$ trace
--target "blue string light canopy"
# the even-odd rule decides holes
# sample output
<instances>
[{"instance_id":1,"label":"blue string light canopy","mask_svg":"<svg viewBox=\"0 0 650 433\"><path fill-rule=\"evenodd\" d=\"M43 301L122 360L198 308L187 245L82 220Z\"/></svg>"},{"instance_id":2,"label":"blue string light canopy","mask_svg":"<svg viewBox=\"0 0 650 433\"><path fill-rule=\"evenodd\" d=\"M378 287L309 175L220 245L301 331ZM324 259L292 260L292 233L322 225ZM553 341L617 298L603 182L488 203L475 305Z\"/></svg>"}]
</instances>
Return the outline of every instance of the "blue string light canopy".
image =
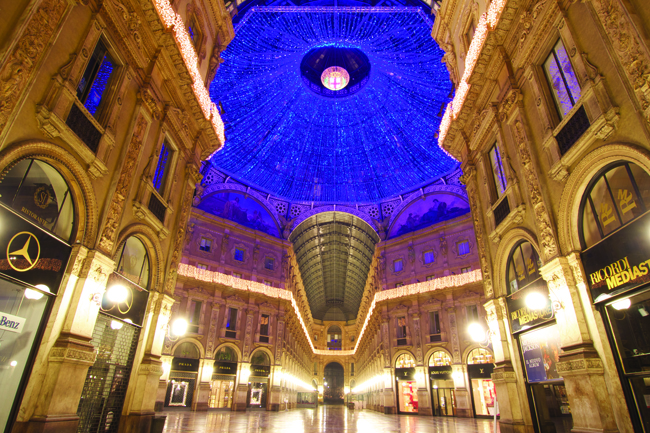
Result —
<instances>
[{"instance_id":1,"label":"blue string light canopy","mask_svg":"<svg viewBox=\"0 0 650 433\"><path fill-rule=\"evenodd\" d=\"M443 54L430 35L432 24L420 8L409 7L254 7L240 22L234 39L222 55L224 61L210 87L212 100L222 105L226 123L227 145L210 160L211 164L240 181L279 197L294 201L340 203L374 203L420 187L455 169L459 163L438 147L436 135L444 108L451 99L452 87L447 70L441 61ZM342 67L349 75L350 83L335 92L347 91L345 97L327 95L310 88L310 84L326 86L312 78L332 66ZM314 62L319 53L326 57L346 59ZM313 70L303 69L309 63Z\"/></svg>"}]
</instances>

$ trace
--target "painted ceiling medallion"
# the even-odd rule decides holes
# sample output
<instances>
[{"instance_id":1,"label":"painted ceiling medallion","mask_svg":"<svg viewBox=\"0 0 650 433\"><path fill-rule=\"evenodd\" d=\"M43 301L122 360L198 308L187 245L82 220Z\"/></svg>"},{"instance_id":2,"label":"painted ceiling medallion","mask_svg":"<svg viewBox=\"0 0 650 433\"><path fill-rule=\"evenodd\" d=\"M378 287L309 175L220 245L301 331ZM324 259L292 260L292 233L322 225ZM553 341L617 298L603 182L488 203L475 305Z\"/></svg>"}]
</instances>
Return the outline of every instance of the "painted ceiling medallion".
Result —
<instances>
[{"instance_id":1,"label":"painted ceiling medallion","mask_svg":"<svg viewBox=\"0 0 650 433\"><path fill-rule=\"evenodd\" d=\"M323 85L327 88L333 91L337 91L342 89L346 87L350 80L350 77L348 73L344 68L336 66L332 66L324 70L321 76L321 80Z\"/></svg>"}]
</instances>

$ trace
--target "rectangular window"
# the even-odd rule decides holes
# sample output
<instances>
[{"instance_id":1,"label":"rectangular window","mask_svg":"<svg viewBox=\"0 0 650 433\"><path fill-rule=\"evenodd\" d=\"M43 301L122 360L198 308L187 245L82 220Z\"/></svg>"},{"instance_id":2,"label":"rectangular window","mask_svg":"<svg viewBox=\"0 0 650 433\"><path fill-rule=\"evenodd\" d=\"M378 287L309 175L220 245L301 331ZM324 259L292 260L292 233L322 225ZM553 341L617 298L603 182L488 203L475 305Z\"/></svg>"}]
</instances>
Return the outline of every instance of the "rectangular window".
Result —
<instances>
[{"instance_id":1,"label":"rectangular window","mask_svg":"<svg viewBox=\"0 0 650 433\"><path fill-rule=\"evenodd\" d=\"M430 335L434 335L439 334L441 333L440 329L439 312L437 311L433 311L429 313L430 325Z\"/></svg>"},{"instance_id":2,"label":"rectangular window","mask_svg":"<svg viewBox=\"0 0 650 433\"><path fill-rule=\"evenodd\" d=\"M201 45L202 39L202 33L200 27L198 23L195 15L194 14L190 20L190 23L188 27L188 32L198 55L199 48L200 43Z\"/></svg>"},{"instance_id":3,"label":"rectangular window","mask_svg":"<svg viewBox=\"0 0 650 433\"><path fill-rule=\"evenodd\" d=\"M191 301L189 315L189 325L188 330L192 333L199 333L199 326L201 313L202 301Z\"/></svg>"},{"instance_id":4,"label":"rectangular window","mask_svg":"<svg viewBox=\"0 0 650 433\"><path fill-rule=\"evenodd\" d=\"M169 143L163 142L159 155L157 164L153 179L153 185L157 192L162 196L165 188L171 162L170 153L171 155Z\"/></svg>"},{"instance_id":5,"label":"rectangular window","mask_svg":"<svg viewBox=\"0 0 650 433\"><path fill-rule=\"evenodd\" d=\"M83 75L77 87L77 97L94 118L98 114L98 109L103 100L112 77L116 69L116 64L112 59L103 41L101 39L97 44L93 53L87 65Z\"/></svg>"},{"instance_id":6,"label":"rectangular window","mask_svg":"<svg viewBox=\"0 0 650 433\"><path fill-rule=\"evenodd\" d=\"M207 238L201 238L200 245L200 250L206 252L210 252L211 250L212 240L211 240Z\"/></svg>"},{"instance_id":7,"label":"rectangular window","mask_svg":"<svg viewBox=\"0 0 650 433\"><path fill-rule=\"evenodd\" d=\"M489 152L489 157L492 171L493 175L494 184L497 195L497 197L501 197L505 191L507 187L507 183L503 167L501 156L498 148L496 143Z\"/></svg>"},{"instance_id":8,"label":"rectangular window","mask_svg":"<svg viewBox=\"0 0 650 433\"><path fill-rule=\"evenodd\" d=\"M395 259L393 263L394 267L394 272L399 272L403 270L403 263L402 259L397 259L396 261Z\"/></svg>"},{"instance_id":9,"label":"rectangular window","mask_svg":"<svg viewBox=\"0 0 650 433\"><path fill-rule=\"evenodd\" d=\"M354 376L355 368L354 363L351 363L350 365L351 369L350 367L351 376Z\"/></svg>"},{"instance_id":10,"label":"rectangular window","mask_svg":"<svg viewBox=\"0 0 650 433\"><path fill-rule=\"evenodd\" d=\"M461 268L461 273L468 273L472 271L471 266L469 267L465 267Z\"/></svg>"},{"instance_id":11,"label":"rectangular window","mask_svg":"<svg viewBox=\"0 0 650 433\"><path fill-rule=\"evenodd\" d=\"M268 336L269 334L269 315L263 314L262 315L260 321L260 335L263 336Z\"/></svg>"},{"instance_id":12,"label":"rectangular window","mask_svg":"<svg viewBox=\"0 0 650 433\"><path fill-rule=\"evenodd\" d=\"M271 281L265 280L264 280L263 284L268 286L273 287L273 285Z\"/></svg>"},{"instance_id":13,"label":"rectangular window","mask_svg":"<svg viewBox=\"0 0 650 433\"><path fill-rule=\"evenodd\" d=\"M468 305L470 306L466 306L466 310L467 318L468 323L473 323L478 322L479 318L478 313L478 309L476 305Z\"/></svg>"},{"instance_id":14,"label":"rectangular window","mask_svg":"<svg viewBox=\"0 0 650 433\"><path fill-rule=\"evenodd\" d=\"M429 264L434 262L435 260L433 250L426 250L428 251L424 251L423 256L424 264Z\"/></svg>"},{"instance_id":15,"label":"rectangular window","mask_svg":"<svg viewBox=\"0 0 650 433\"><path fill-rule=\"evenodd\" d=\"M235 308L229 308L228 311L227 321L226 325L226 329L230 331L236 331L237 319L237 314L238 310Z\"/></svg>"},{"instance_id":16,"label":"rectangular window","mask_svg":"<svg viewBox=\"0 0 650 433\"><path fill-rule=\"evenodd\" d=\"M559 39L544 63L544 69L548 81L551 88L556 105L561 116L564 117L572 108L581 95L581 90L579 84L568 55L561 39Z\"/></svg>"},{"instance_id":17,"label":"rectangular window","mask_svg":"<svg viewBox=\"0 0 650 433\"><path fill-rule=\"evenodd\" d=\"M435 279L435 275L430 275L426 277L426 281L430 281L434 279Z\"/></svg>"},{"instance_id":18,"label":"rectangular window","mask_svg":"<svg viewBox=\"0 0 650 433\"><path fill-rule=\"evenodd\" d=\"M244 250L240 248L236 248L235 251L234 256L234 260L242 262L244 261Z\"/></svg>"},{"instance_id":19,"label":"rectangular window","mask_svg":"<svg viewBox=\"0 0 650 433\"><path fill-rule=\"evenodd\" d=\"M406 337L406 318L404 317L398 317L397 320L397 338L400 339L405 339Z\"/></svg>"},{"instance_id":20,"label":"rectangular window","mask_svg":"<svg viewBox=\"0 0 650 433\"><path fill-rule=\"evenodd\" d=\"M207 270L208 268L208 266L204 264L200 263L198 263L197 266L200 269Z\"/></svg>"},{"instance_id":21,"label":"rectangular window","mask_svg":"<svg viewBox=\"0 0 650 433\"><path fill-rule=\"evenodd\" d=\"M265 263L264 265L266 270L274 270L275 260L272 258L265 258Z\"/></svg>"},{"instance_id":22,"label":"rectangular window","mask_svg":"<svg viewBox=\"0 0 650 433\"><path fill-rule=\"evenodd\" d=\"M466 255L470 253L469 242L470 241L465 240L457 243L457 246L458 254L462 256L462 255Z\"/></svg>"},{"instance_id":23,"label":"rectangular window","mask_svg":"<svg viewBox=\"0 0 650 433\"><path fill-rule=\"evenodd\" d=\"M232 275L237 278L241 278L240 279L242 278L242 274L241 273L233 272Z\"/></svg>"},{"instance_id":24,"label":"rectangular window","mask_svg":"<svg viewBox=\"0 0 650 433\"><path fill-rule=\"evenodd\" d=\"M403 283L402 282L398 282L395 284L395 288L398 288L403 286Z\"/></svg>"}]
</instances>

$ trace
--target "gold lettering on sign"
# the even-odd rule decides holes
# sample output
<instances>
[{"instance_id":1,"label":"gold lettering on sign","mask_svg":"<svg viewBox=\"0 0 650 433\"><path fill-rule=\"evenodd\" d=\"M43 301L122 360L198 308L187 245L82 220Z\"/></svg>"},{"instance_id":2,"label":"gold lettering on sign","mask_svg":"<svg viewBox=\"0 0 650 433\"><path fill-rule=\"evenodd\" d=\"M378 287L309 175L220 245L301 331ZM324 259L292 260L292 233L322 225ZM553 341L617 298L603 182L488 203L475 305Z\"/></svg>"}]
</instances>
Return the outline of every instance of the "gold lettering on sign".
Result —
<instances>
[{"instance_id":1,"label":"gold lettering on sign","mask_svg":"<svg viewBox=\"0 0 650 433\"><path fill-rule=\"evenodd\" d=\"M643 261L637 265L631 266L627 257L626 257L610 264L597 271L590 274L591 286L595 285L605 280L609 291L619 286L635 280L643 276L647 275L650 270L650 260Z\"/></svg>"},{"instance_id":2,"label":"gold lettering on sign","mask_svg":"<svg viewBox=\"0 0 650 433\"><path fill-rule=\"evenodd\" d=\"M633 195L628 190L624 189L618 189L618 195L619 205L621 209L623 214L628 213L631 209L636 208L636 204L633 199Z\"/></svg>"},{"instance_id":3,"label":"gold lettering on sign","mask_svg":"<svg viewBox=\"0 0 650 433\"><path fill-rule=\"evenodd\" d=\"M602 203L600 207L601 217L604 226L608 225L616 220L616 216L614 215L612 206L610 204L606 203Z\"/></svg>"}]
</instances>

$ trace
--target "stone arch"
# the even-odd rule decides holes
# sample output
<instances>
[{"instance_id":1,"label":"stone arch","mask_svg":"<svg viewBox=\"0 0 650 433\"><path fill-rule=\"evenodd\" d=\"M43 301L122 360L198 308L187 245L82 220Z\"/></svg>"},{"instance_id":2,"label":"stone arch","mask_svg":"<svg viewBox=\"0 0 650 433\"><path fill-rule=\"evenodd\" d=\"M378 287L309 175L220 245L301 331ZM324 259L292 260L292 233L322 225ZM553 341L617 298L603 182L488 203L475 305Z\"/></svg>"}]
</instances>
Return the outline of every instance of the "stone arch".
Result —
<instances>
[{"instance_id":1,"label":"stone arch","mask_svg":"<svg viewBox=\"0 0 650 433\"><path fill-rule=\"evenodd\" d=\"M273 353L268 348L264 347L258 347L253 350L250 355L249 360L249 361L252 360L254 354L257 352L261 351L265 353L269 358L270 366L274 366L274 360Z\"/></svg>"},{"instance_id":2,"label":"stone arch","mask_svg":"<svg viewBox=\"0 0 650 433\"><path fill-rule=\"evenodd\" d=\"M177 348L182 344L188 342L193 344L198 347L200 359L206 358L205 357L205 350L203 346L200 341L196 339L191 337L186 337L188 338L179 339L173 346L171 350L171 356L174 356L174 354Z\"/></svg>"},{"instance_id":3,"label":"stone arch","mask_svg":"<svg viewBox=\"0 0 650 433\"><path fill-rule=\"evenodd\" d=\"M507 232L501 240L497 249L496 258L494 265L495 275L493 275L494 297L508 296L508 289L505 283L507 270L508 260L513 247L521 241L527 241L531 243L536 250L541 260L542 257L540 247L537 238L533 232L525 228L517 227Z\"/></svg>"},{"instance_id":4,"label":"stone arch","mask_svg":"<svg viewBox=\"0 0 650 433\"><path fill-rule=\"evenodd\" d=\"M162 288L164 276L163 265L163 252L156 232L148 226L140 223L136 223L128 226L123 229L118 236L117 240L114 244L112 255L114 256L124 242L131 236L136 236L145 246L149 254L150 270L150 279L151 277L150 290L162 292ZM160 291L155 289L160 287Z\"/></svg>"},{"instance_id":5,"label":"stone arch","mask_svg":"<svg viewBox=\"0 0 650 433\"><path fill-rule=\"evenodd\" d=\"M425 355L424 360L424 364L425 366L429 366L429 362L431 358L432 355L436 352L440 351L444 352L448 355L451 360L453 365L453 359L454 359L453 355L450 351L443 347L439 346L435 347L433 347L428 350Z\"/></svg>"},{"instance_id":6,"label":"stone arch","mask_svg":"<svg viewBox=\"0 0 650 433\"><path fill-rule=\"evenodd\" d=\"M390 367L395 369L395 365L398 358L402 355L407 354L411 356L417 364L417 360L415 356L411 351L404 349L399 349L392 358Z\"/></svg>"},{"instance_id":7,"label":"stone arch","mask_svg":"<svg viewBox=\"0 0 650 433\"><path fill-rule=\"evenodd\" d=\"M236 354L238 359L237 362L241 362L242 360L242 353L238 346L232 343L226 342L227 343L223 343L217 347L214 351L212 355L212 358L216 360L216 355L222 348L227 347L234 350Z\"/></svg>"},{"instance_id":8,"label":"stone arch","mask_svg":"<svg viewBox=\"0 0 650 433\"><path fill-rule=\"evenodd\" d=\"M467 360L468 357L471 352L476 349L482 349L487 351L492 354L492 358L494 361L494 351L488 347L480 345L481 344L472 344L465 348L465 349L462 356L461 361L463 364L468 365Z\"/></svg>"},{"instance_id":9,"label":"stone arch","mask_svg":"<svg viewBox=\"0 0 650 433\"><path fill-rule=\"evenodd\" d=\"M587 154L572 171L562 192L559 209L559 213L562 217L558 219L558 238L562 254L566 255L572 252L581 250L578 227L580 203L587 187L593 178L601 169L610 164L619 161L626 161L637 165L650 174L650 151L633 144L617 143L602 146Z\"/></svg>"},{"instance_id":10,"label":"stone arch","mask_svg":"<svg viewBox=\"0 0 650 433\"><path fill-rule=\"evenodd\" d=\"M65 179L73 195L75 210L75 220L76 226L75 235L70 242L74 243L78 242L91 249L95 246L98 231L97 202L91 180L83 166L75 157L60 146L42 140L29 140L13 143L0 152L0 176L21 160L29 158L39 159L52 165Z\"/></svg>"}]
</instances>

